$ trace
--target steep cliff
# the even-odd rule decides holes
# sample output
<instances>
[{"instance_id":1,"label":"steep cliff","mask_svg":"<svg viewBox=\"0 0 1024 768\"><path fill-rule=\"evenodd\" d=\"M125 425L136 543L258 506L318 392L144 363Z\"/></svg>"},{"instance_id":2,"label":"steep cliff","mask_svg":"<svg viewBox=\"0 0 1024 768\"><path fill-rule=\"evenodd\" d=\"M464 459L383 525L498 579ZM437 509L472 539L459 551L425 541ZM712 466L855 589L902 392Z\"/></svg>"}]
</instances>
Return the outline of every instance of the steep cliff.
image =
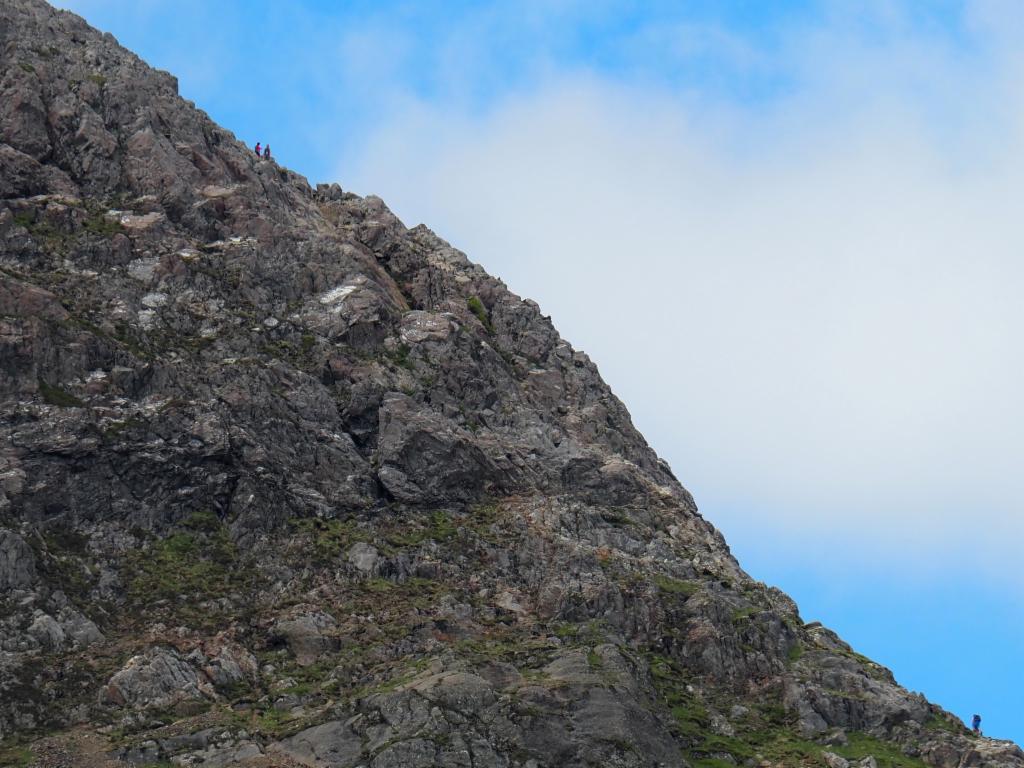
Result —
<instances>
[{"instance_id":1,"label":"steep cliff","mask_svg":"<svg viewBox=\"0 0 1024 768\"><path fill-rule=\"evenodd\" d=\"M789 597L748 577L665 464L643 440L589 358L561 339L548 318L422 225L409 230L379 201L318 185L255 155L177 93L176 83L70 14L35 0L4 0L0 6L0 684L0 764L79 765L151 764L357 766L686 766L771 765L1024 766L1024 755L1015 745L970 736L957 719L897 684L889 671L859 655L827 628L803 622Z\"/></svg>"}]
</instances>

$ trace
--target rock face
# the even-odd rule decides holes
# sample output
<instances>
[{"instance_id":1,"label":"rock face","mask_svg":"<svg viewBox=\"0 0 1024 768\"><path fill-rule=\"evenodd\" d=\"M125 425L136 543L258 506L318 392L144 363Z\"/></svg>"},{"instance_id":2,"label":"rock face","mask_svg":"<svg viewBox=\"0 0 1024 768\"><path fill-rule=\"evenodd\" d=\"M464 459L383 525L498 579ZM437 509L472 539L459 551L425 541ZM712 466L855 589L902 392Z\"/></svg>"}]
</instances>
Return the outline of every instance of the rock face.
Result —
<instances>
[{"instance_id":1,"label":"rock face","mask_svg":"<svg viewBox=\"0 0 1024 768\"><path fill-rule=\"evenodd\" d=\"M1018 747L977 737L819 624L804 624L790 598L747 577L681 485L636 430L588 357L565 342L534 303L522 300L425 227L406 228L380 201L318 186L253 154L176 93L176 83L76 18L36 0L5 0L0 6L0 592L0 741L1 762L17 750L70 754L107 739L98 760L215 765L580 767L585 766L855 765L1024 766Z\"/></svg>"}]
</instances>

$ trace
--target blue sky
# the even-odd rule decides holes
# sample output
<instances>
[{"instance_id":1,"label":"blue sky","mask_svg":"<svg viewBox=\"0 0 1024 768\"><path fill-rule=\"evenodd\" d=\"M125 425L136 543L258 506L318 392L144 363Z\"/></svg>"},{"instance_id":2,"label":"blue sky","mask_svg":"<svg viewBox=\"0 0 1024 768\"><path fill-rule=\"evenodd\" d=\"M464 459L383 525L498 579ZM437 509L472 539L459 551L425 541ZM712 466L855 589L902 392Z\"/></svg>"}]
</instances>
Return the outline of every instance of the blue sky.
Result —
<instances>
[{"instance_id":1,"label":"blue sky","mask_svg":"<svg viewBox=\"0 0 1024 768\"><path fill-rule=\"evenodd\" d=\"M1024 573L1017 563L1024 531L1022 302L1024 233L1018 223L1024 161L1024 12L1010 0L959 2L575 2L205 2L201 0L64 0L68 6L180 80L181 92L248 143L270 142L278 159L311 178L382 196L409 225L425 222L523 295L538 300L567 338L593 356L644 432L730 542L748 572L793 594L806 620L822 619L863 652L892 667L898 679L967 719L978 710L989 734L1023 740Z\"/></svg>"}]
</instances>

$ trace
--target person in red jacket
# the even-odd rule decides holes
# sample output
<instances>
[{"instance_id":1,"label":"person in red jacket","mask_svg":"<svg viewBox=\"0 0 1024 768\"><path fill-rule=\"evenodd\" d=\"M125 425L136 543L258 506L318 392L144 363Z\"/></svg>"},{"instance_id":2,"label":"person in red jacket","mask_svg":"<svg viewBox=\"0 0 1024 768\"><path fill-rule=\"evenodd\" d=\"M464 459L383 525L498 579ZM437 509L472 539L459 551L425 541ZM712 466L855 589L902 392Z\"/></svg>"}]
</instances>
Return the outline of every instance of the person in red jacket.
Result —
<instances>
[{"instance_id":1,"label":"person in red jacket","mask_svg":"<svg viewBox=\"0 0 1024 768\"><path fill-rule=\"evenodd\" d=\"M255 146L255 153L258 158L261 157L261 143L257 142Z\"/></svg>"}]
</instances>

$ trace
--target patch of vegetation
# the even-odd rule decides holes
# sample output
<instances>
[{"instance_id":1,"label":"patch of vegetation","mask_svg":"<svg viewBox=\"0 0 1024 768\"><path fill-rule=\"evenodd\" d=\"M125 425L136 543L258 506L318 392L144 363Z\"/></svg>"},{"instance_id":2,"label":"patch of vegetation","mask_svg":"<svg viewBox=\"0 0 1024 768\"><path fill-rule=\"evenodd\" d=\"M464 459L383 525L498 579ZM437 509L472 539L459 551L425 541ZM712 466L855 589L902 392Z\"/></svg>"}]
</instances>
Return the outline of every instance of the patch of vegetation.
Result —
<instances>
[{"instance_id":1,"label":"patch of vegetation","mask_svg":"<svg viewBox=\"0 0 1024 768\"><path fill-rule=\"evenodd\" d=\"M67 525L59 525L47 529L43 535L48 549L52 552L56 551L61 553L78 556L84 556L88 550L89 537L75 530Z\"/></svg>"},{"instance_id":2,"label":"patch of vegetation","mask_svg":"<svg viewBox=\"0 0 1024 768\"><path fill-rule=\"evenodd\" d=\"M291 524L295 531L311 538L311 549L303 551L303 556L321 564L333 561L352 545L358 541L366 541L370 538L367 533L359 529L355 520L341 520L334 518L328 519L316 517L312 518L292 519Z\"/></svg>"},{"instance_id":3,"label":"patch of vegetation","mask_svg":"<svg viewBox=\"0 0 1024 768\"><path fill-rule=\"evenodd\" d=\"M19 62L19 66L23 71L34 74L36 71L33 65L27 62Z\"/></svg>"},{"instance_id":4,"label":"patch of vegetation","mask_svg":"<svg viewBox=\"0 0 1024 768\"><path fill-rule=\"evenodd\" d=\"M83 227L87 233L99 236L110 238L117 234L124 232L124 228L121 223L106 216L105 212L94 210L84 222Z\"/></svg>"},{"instance_id":5,"label":"patch of vegetation","mask_svg":"<svg viewBox=\"0 0 1024 768\"><path fill-rule=\"evenodd\" d=\"M106 79L104 76L97 73L93 73L88 76L90 81L102 88L106 84Z\"/></svg>"},{"instance_id":6,"label":"patch of vegetation","mask_svg":"<svg viewBox=\"0 0 1024 768\"><path fill-rule=\"evenodd\" d=\"M468 519L464 524L483 540L491 544L499 544L499 535L494 529L501 516L501 506L495 502L478 504L470 508L468 512Z\"/></svg>"},{"instance_id":7,"label":"patch of vegetation","mask_svg":"<svg viewBox=\"0 0 1024 768\"><path fill-rule=\"evenodd\" d=\"M104 439L111 441L115 440L124 433L131 430L141 428L146 426L146 422L138 417L133 416L123 420L117 420L109 422L102 432Z\"/></svg>"},{"instance_id":8,"label":"patch of vegetation","mask_svg":"<svg viewBox=\"0 0 1024 768\"><path fill-rule=\"evenodd\" d=\"M88 537L78 533L66 525L59 525L42 532L40 538L32 537L29 542L35 552L40 569L49 581L60 585L61 590L77 605L81 605L88 597L94 581L84 559L87 554Z\"/></svg>"},{"instance_id":9,"label":"patch of vegetation","mask_svg":"<svg viewBox=\"0 0 1024 768\"><path fill-rule=\"evenodd\" d=\"M405 521L400 528L393 528L384 532L384 537L388 544L397 548L404 548L417 546L427 541L443 542L455 538L458 533L458 528L445 510L434 510L422 526Z\"/></svg>"},{"instance_id":10,"label":"patch of vegetation","mask_svg":"<svg viewBox=\"0 0 1024 768\"><path fill-rule=\"evenodd\" d=\"M448 540L455 537L457 533L457 528L446 511L442 510L436 510L431 513L430 520L429 534L431 539L440 542Z\"/></svg>"},{"instance_id":11,"label":"patch of vegetation","mask_svg":"<svg viewBox=\"0 0 1024 768\"><path fill-rule=\"evenodd\" d=\"M758 612L758 608L754 606L746 606L741 608L737 608L733 610L731 618L733 623L739 623L748 620Z\"/></svg>"},{"instance_id":12,"label":"patch of vegetation","mask_svg":"<svg viewBox=\"0 0 1024 768\"><path fill-rule=\"evenodd\" d=\"M60 407L84 407L84 402L72 395L58 386L48 384L46 381L40 378L38 382L39 391L44 401L48 404Z\"/></svg>"},{"instance_id":13,"label":"patch of vegetation","mask_svg":"<svg viewBox=\"0 0 1024 768\"><path fill-rule=\"evenodd\" d=\"M691 758L690 763L694 768L736 768L736 763L719 758Z\"/></svg>"},{"instance_id":14,"label":"patch of vegetation","mask_svg":"<svg viewBox=\"0 0 1024 768\"><path fill-rule=\"evenodd\" d=\"M655 689L668 708L675 722L675 729L678 735L689 740L697 739L708 730L710 722L706 708L691 694L686 689L685 674L672 659L658 654L650 654L648 658L650 672Z\"/></svg>"},{"instance_id":15,"label":"patch of vegetation","mask_svg":"<svg viewBox=\"0 0 1024 768\"><path fill-rule=\"evenodd\" d=\"M679 580L662 574L655 574L653 581L660 591L664 593L689 597L700 590L700 584L696 582Z\"/></svg>"},{"instance_id":16,"label":"patch of vegetation","mask_svg":"<svg viewBox=\"0 0 1024 768\"><path fill-rule=\"evenodd\" d=\"M598 670L604 668L604 662L601 656L593 648L587 652L587 661L591 669Z\"/></svg>"},{"instance_id":17,"label":"patch of vegetation","mask_svg":"<svg viewBox=\"0 0 1024 768\"><path fill-rule=\"evenodd\" d=\"M821 755L824 750L819 744L799 738L787 728L769 726L763 730L745 733L744 737L756 752L763 755L772 762L787 765L811 764L822 765Z\"/></svg>"},{"instance_id":18,"label":"patch of vegetation","mask_svg":"<svg viewBox=\"0 0 1024 768\"><path fill-rule=\"evenodd\" d=\"M490 319L489 314L482 301L477 296L472 296L467 299L467 307L478 319L484 327L489 334L494 334L494 329Z\"/></svg>"},{"instance_id":19,"label":"patch of vegetation","mask_svg":"<svg viewBox=\"0 0 1024 768\"><path fill-rule=\"evenodd\" d=\"M580 626L575 624L565 623L559 623L553 629L553 634L560 639L567 640L575 639L580 632Z\"/></svg>"},{"instance_id":20,"label":"patch of vegetation","mask_svg":"<svg viewBox=\"0 0 1024 768\"><path fill-rule=\"evenodd\" d=\"M896 744L878 739L861 732L849 732L847 745L833 747L833 751L850 760L858 760L868 756L873 756L881 768L925 768L925 763L919 759L910 757L904 754Z\"/></svg>"},{"instance_id":21,"label":"patch of vegetation","mask_svg":"<svg viewBox=\"0 0 1024 768\"><path fill-rule=\"evenodd\" d=\"M147 359L152 357L151 353L142 346L142 341L136 334L135 330L129 325L122 321L115 323L115 330L113 339L129 351L141 358ZM76 320L80 325L86 321Z\"/></svg>"},{"instance_id":22,"label":"patch of vegetation","mask_svg":"<svg viewBox=\"0 0 1024 768\"><path fill-rule=\"evenodd\" d=\"M624 527L633 525L632 519L626 515L619 512L608 510L610 511L602 511L600 516L603 521L615 527Z\"/></svg>"},{"instance_id":23,"label":"patch of vegetation","mask_svg":"<svg viewBox=\"0 0 1024 768\"><path fill-rule=\"evenodd\" d=\"M959 723L950 717L942 717L938 715L934 715L923 725L930 730L941 730L956 734L960 734L966 732L967 728L961 723Z\"/></svg>"},{"instance_id":24,"label":"patch of vegetation","mask_svg":"<svg viewBox=\"0 0 1024 768\"><path fill-rule=\"evenodd\" d=\"M149 604L161 600L171 602L181 617L203 626L219 619L209 607L197 604L197 600L212 600L249 587L253 575L251 570L242 566L236 547L229 537L226 526L211 513L196 512L183 522L184 530L155 541L147 550L140 550L129 556L126 565L128 594L131 599Z\"/></svg>"},{"instance_id":25,"label":"patch of vegetation","mask_svg":"<svg viewBox=\"0 0 1024 768\"><path fill-rule=\"evenodd\" d=\"M52 45L45 48L37 46L33 46L30 50L42 59L49 60L59 53L59 49Z\"/></svg>"},{"instance_id":26,"label":"patch of vegetation","mask_svg":"<svg viewBox=\"0 0 1024 768\"><path fill-rule=\"evenodd\" d=\"M30 211L21 211L13 215L13 220L16 225L31 231L35 222L35 215Z\"/></svg>"},{"instance_id":27,"label":"patch of vegetation","mask_svg":"<svg viewBox=\"0 0 1024 768\"><path fill-rule=\"evenodd\" d=\"M26 747L15 745L4 746L0 743L0 765L12 768L23 768L31 764L35 758L34 754Z\"/></svg>"},{"instance_id":28,"label":"patch of vegetation","mask_svg":"<svg viewBox=\"0 0 1024 768\"><path fill-rule=\"evenodd\" d=\"M732 767L762 758L776 765L820 765L822 746L797 737L793 731L793 723L781 704L766 702L753 706L742 724L737 724L736 736L724 736L711 731L711 718L703 697L691 692L686 671L673 659L652 653L647 656L654 687L672 715L675 733L685 745L684 754L691 765L712 768Z\"/></svg>"},{"instance_id":29,"label":"patch of vegetation","mask_svg":"<svg viewBox=\"0 0 1024 768\"><path fill-rule=\"evenodd\" d=\"M392 352L388 353L388 356L397 366L410 370L414 368L413 362L408 358L412 348L405 344L401 344Z\"/></svg>"},{"instance_id":30,"label":"patch of vegetation","mask_svg":"<svg viewBox=\"0 0 1024 768\"><path fill-rule=\"evenodd\" d=\"M797 662L802 658L804 651L803 645L798 640L789 650L787 656L788 660L791 664Z\"/></svg>"}]
</instances>

